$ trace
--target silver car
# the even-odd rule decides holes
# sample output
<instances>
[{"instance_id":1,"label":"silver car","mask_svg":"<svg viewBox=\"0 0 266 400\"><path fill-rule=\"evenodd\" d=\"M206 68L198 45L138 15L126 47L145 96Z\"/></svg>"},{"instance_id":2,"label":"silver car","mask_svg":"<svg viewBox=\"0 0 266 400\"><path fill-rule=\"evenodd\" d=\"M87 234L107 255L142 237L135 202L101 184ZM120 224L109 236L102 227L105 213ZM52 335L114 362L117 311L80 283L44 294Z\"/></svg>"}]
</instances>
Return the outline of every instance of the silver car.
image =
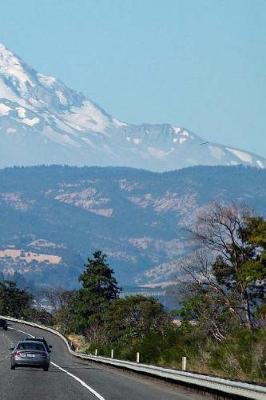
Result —
<instances>
[{"instance_id":1,"label":"silver car","mask_svg":"<svg viewBox=\"0 0 266 400\"><path fill-rule=\"evenodd\" d=\"M34 367L43 368L44 371L48 371L50 363L50 358L48 353L43 343L41 342L26 340L28 341L21 341L14 347L10 349L12 351L11 356L11 369L15 369L17 367Z\"/></svg>"}]
</instances>

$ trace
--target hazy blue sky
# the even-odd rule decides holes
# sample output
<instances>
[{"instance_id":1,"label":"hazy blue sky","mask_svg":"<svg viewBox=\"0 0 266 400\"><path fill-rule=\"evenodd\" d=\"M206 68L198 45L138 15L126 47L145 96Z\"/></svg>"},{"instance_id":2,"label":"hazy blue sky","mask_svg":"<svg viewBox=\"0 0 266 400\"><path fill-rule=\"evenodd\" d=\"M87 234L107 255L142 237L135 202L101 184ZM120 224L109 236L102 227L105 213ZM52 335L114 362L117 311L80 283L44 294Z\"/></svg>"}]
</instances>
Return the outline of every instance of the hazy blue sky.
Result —
<instances>
[{"instance_id":1,"label":"hazy blue sky","mask_svg":"<svg viewBox=\"0 0 266 400\"><path fill-rule=\"evenodd\" d=\"M0 3L0 40L38 71L56 76L75 89L82 91L115 117L130 122L169 122L184 126L207 139L244 148L266 156L266 0L11 0Z\"/></svg>"}]
</instances>

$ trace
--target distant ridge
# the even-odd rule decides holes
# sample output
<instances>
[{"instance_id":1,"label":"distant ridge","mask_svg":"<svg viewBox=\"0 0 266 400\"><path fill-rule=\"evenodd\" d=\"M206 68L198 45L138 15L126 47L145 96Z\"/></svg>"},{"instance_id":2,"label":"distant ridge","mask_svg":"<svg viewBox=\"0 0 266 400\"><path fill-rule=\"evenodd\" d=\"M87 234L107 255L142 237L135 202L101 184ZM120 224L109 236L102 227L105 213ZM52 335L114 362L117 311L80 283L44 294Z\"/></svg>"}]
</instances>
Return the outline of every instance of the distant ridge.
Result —
<instances>
[{"instance_id":1,"label":"distant ridge","mask_svg":"<svg viewBox=\"0 0 266 400\"><path fill-rule=\"evenodd\" d=\"M0 271L12 276L17 270L27 281L42 285L73 287L78 285L78 276L83 268L84 262L92 250L100 249L107 253L108 259L117 276L122 287L146 285L148 287L164 285L175 281L180 271L180 259L192 251L191 239L187 231L187 224L191 224L199 209L213 201L245 203L259 215L266 216L266 170L241 166L229 167L192 167L171 172L157 173L129 168L108 168L90 167L82 168L58 166L44 167L10 168L0 170L0 206L1 212L0 235Z\"/></svg>"}]
</instances>

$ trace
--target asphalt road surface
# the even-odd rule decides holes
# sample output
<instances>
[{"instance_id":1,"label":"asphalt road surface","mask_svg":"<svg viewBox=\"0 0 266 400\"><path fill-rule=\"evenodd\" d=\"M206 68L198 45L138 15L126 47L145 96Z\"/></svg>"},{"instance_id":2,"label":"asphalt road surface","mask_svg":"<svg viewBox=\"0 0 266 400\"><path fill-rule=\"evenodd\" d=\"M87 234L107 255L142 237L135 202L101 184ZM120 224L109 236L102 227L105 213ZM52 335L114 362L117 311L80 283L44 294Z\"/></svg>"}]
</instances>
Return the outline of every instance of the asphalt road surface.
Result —
<instances>
[{"instance_id":1,"label":"asphalt road surface","mask_svg":"<svg viewBox=\"0 0 266 400\"><path fill-rule=\"evenodd\" d=\"M66 346L61 339L50 333L24 325L12 323L8 331L0 330L0 400L15 400L19 399L36 400L50 399L55 400L150 400L199 400L203 397L172 384L152 378L110 367L78 359L68 353ZM51 364L48 372L33 368L18 368L14 370L10 370L10 356L9 347L25 337L26 333L30 335L44 336L53 347L51 355Z\"/></svg>"}]
</instances>

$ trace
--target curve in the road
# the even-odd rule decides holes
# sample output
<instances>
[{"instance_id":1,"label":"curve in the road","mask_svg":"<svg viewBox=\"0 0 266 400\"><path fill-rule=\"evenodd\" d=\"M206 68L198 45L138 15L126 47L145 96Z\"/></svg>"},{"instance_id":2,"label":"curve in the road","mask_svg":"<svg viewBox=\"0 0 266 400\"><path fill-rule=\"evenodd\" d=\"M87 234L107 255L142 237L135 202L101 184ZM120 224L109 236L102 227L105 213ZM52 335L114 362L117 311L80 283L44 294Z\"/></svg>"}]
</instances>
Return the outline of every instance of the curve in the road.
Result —
<instances>
[{"instance_id":1,"label":"curve in the road","mask_svg":"<svg viewBox=\"0 0 266 400\"><path fill-rule=\"evenodd\" d=\"M0 375L1 379L0 392L0 400L7 400L25 398L29 400L45 400L51 398L55 400L174 400L188 400L202 399L202 396L194 392L188 392L178 386L169 384L159 380L107 366L98 364L85 360L77 359L69 353L63 340L51 333L42 331L44 330L13 322L10 330L0 332ZM23 368L14 371L10 371L10 365L8 348L14 343L26 336L45 336L48 342L53 345L52 358L52 364L49 372L44 373L40 370Z\"/></svg>"}]
</instances>

